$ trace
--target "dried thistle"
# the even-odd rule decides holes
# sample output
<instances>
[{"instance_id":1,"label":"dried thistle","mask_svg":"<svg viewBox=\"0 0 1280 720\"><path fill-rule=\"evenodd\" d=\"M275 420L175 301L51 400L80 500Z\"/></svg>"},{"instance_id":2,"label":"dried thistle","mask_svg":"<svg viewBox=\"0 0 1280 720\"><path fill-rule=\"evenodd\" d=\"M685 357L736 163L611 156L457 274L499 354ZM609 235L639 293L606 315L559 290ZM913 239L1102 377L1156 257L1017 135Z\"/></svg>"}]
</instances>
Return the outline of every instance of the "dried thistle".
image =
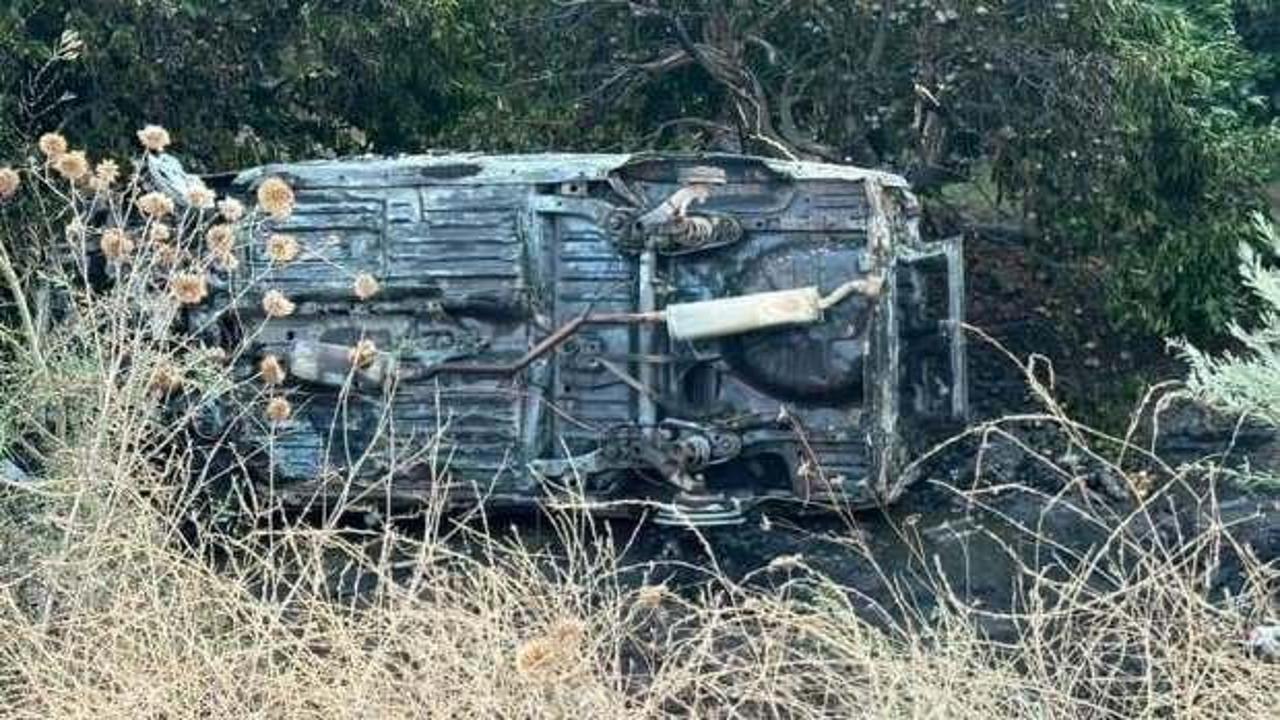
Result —
<instances>
[{"instance_id":1,"label":"dried thistle","mask_svg":"<svg viewBox=\"0 0 1280 720\"><path fill-rule=\"evenodd\" d=\"M122 228L108 228L102 234L100 241L100 248L103 254L107 259L117 262L132 254L135 246L134 242Z\"/></svg>"},{"instance_id":2,"label":"dried thistle","mask_svg":"<svg viewBox=\"0 0 1280 720\"><path fill-rule=\"evenodd\" d=\"M81 151L64 152L53 159L53 168L68 181L75 182L82 180L90 171L90 165L85 153Z\"/></svg>"},{"instance_id":3,"label":"dried thistle","mask_svg":"<svg viewBox=\"0 0 1280 720\"><path fill-rule=\"evenodd\" d=\"M560 674L571 667L574 660L580 656L582 643L585 638L585 626L578 620L563 620L552 625L544 635L533 638L521 644L517 649L515 661L517 671L525 676L544 679Z\"/></svg>"},{"instance_id":4,"label":"dried thistle","mask_svg":"<svg viewBox=\"0 0 1280 720\"><path fill-rule=\"evenodd\" d=\"M184 305L195 305L203 301L208 296L208 285L204 274L187 271L174 274L170 282L170 291L173 297L180 303Z\"/></svg>"},{"instance_id":5,"label":"dried thistle","mask_svg":"<svg viewBox=\"0 0 1280 720\"><path fill-rule=\"evenodd\" d=\"M234 233L232 227L226 224L214 224L206 231L206 242L208 247L215 252L230 252L234 244Z\"/></svg>"},{"instance_id":6,"label":"dried thistle","mask_svg":"<svg viewBox=\"0 0 1280 720\"><path fill-rule=\"evenodd\" d=\"M291 301L281 292L273 289L265 293L262 302L262 306L264 311L268 317L277 318L284 317L292 314L297 306Z\"/></svg>"},{"instance_id":7,"label":"dried thistle","mask_svg":"<svg viewBox=\"0 0 1280 720\"><path fill-rule=\"evenodd\" d=\"M137 132L137 138L144 148L150 151L157 152L163 152L171 142L171 138L169 132L161 126L153 124L149 124Z\"/></svg>"},{"instance_id":8,"label":"dried thistle","mask_svg":"<svg viewBox=\"0 0 1280 720\"><path fill-rule=\"evenodd\" d=\"M292 407L288 400L282 397L277 396L269 399L266 405L265 412L266 416L274 423L281 423L286 421L292 416Z\"/></svg>"},{"instance_id":9,"label":"dried thistle","mask_svg":"<svg viewBox=\"0 0 1280 720\"><path fill-rule=\"evenodd\" d=\"M556 664L558 657L556 649L546 638L538 637L529 640L519 645L516 652L515 663L517 672L526 676L540 675Z\"/></svg>"},{"instance_id":10,"label":"dried thistle","mask_svg":"<svg viewBox=\"0 0 1280 720\"><path fill-rule=\"evenodd\" d=\"M157 242L155 245L155 254L158 263L165 267L171 268L177 266L182 259L183 253L177 248L166 242Z\"/></svg>"},{"instance_id":11,"label":"dried thistle","mask_svg":"<svg viewBox=\"0 0 1280 720\"><path fill-rule=\"evenodd\" d=\"M188 202L192 207L203 210L213 208L215 204L216 194L202 183L198 183L189 188L186 193L186 198Z\"/></svg>"},{"instance_id":12,"label":"dried thistle","mask_svg":"<svg viewBox=\"0 0 1280 720\"><path fill-rule=\"evenodd\" d=\"M301 246L293 235L274 233L267 238L266 247L266 252L271 261L278 264L285 264L291 262L300 254Z\"/></svg>"},{"instance_id":13,"label":"dried thistle","mask_svg":"<svg viewBox=\"0 0 1280 720\"><path fill-rule=\"evenodd\" d=\"M164 361L153 370L149 383L152 390L165 395L179 389L184 384L184 379L180 370L170 362Z\"/></svg>"},{"instance_id":14,"label":"dried thistle","mask_svg":"<svg viewBox=\"0 0 1280 720\"><path fill-rule=\"evenodd\" d=\"M214 250L211 254L212 265L218 270L224 272L232 272L239 268L239 258L233 250L229 249L223 250Z\"/></svg>"},{"instance_id":15,"label":"dried thistle","mask_svg":"<svg viewBox=\"0 0 1280 720\"><path fill-rule=\"evenodd\" d=\"M98 162L94 170L94 179L98 181L103 188L109 187L118 179L119 173L119 165L114 161L109 159L105 159Z\"/></svg>"},{"instance_id":16,"label":"dried thistle","mask_svg":"<svg viewBox=\"0 0 1280 720\"><path fill-rule=\"evenodd\" d=\"M668 591L665 585L660 584L658 585L645 585L636 590L635 605L642 608L651 609L655 609L661 606L668 593Z\"/></svg>"},{"instance_id":17,"label":"dried thistle","mask_svg":"<svg viewBox=\"0 0 1280 720\"><path fill-rule=\"evenodd\" d=\"M374 342L370 339L364 338L348 351L348 360L355 368L363 368L368 366L376 359L378 351Z\"/></svg>"},{"instance_id":18,"label":"dried thistle","mask_svg":"<svg viewBox=\"0 0 1280 720\"><path fill-rule=\"evenodd\" d=\"M68 144L66 138L58 133L50 132L42 135L38 140L38 146L42 153L50 160L57 158L68 151Z\"/></svg>"},{"instance_id":19,"label":"dried thistle","mask_svg":"<svg viewBox=\"0 0 1280 720\"><path fill-rule=\"evenodd\" d=\"M9 167L0 168L0 201L7 200L15 195L21 183L20 177L16 171Z\"/></svg>"},{"instance_id":20,"label":"dried thistle","mask_svg":"<svg viewBox=\"0 0 1280 720\"><path fill-rule=\"evenodd\" d=\"M217 203L218 209L225 221L229 223L234 223L239 221L244 215L244 206L240 201L234 198L225 198Z\"/></svg>"},{"instance_id":21,"label":"dried thistle","mask_svg":"<svg viewBox=\"0 0 1280 720\"><path fill-rule=\"evenodd\" d=\"M266 213L275 219L282 220L288 217L293 211L295 199L294 192L285 181L277 177L272 177L266 179L259 187L257 193L258 204Z\"/></svg>"},{"instance_id":22,"label":"dried thistle","mask_svg":"<svg viewBox=\"0 0 1280 720\"><path fill-rule=\"evenodd\" d=\"M1131 490L1137 499L1142 500L1149 497L1156 484L1156 479L1152 474L1145 470L1140 470L1128 476L1130 483Z\"/></svg>"},{"instance_id":23,"label":"dried thistle","mask_svg":"<svg viewBox=\"0 0 1280 720\"><path fill-rule=\"evenodd\" d=\"M370 274L366 272L360 272L356 277L353 286L353 290L355 295L358 299L363 301L371 298L379 292L380 286L377 280Z\"/></svg>"},{"instance_id":24,"label":"dried thistle","mask_svg":"<svg viewBox=\"0 0 1280 720\"><path fill-rule=\"evenodd\" d=\"M145 194L138 198L137 205L141 212L151 218L160 218L174 213L174 202L170 197L160 192L153 191Z\"/></svg>"},{"instance_id":25,"label":"dried thistle","mask_svg":"<svg viewBox=\"0 0 1280 720\"><path fill-rule=\"evenodd\" d=\"M172 228L164 223L158 222L150 225L147 231L147 239L152 242L158 243L162 243L168 240L172 237Z\"/></svg>"},{"instance_id":26,"label":"dried thistle","mask_svg":"<svg viewBox=\"0 0 1280 720\"><path fill-rule=\"evenodd\" d=\"M263 357L258 365L259 373L263 382L269 385L279 385L283 383L286 377L286 372L283 365L278 357L272 354L268 354Z\"/></svg>"}]
</instances>

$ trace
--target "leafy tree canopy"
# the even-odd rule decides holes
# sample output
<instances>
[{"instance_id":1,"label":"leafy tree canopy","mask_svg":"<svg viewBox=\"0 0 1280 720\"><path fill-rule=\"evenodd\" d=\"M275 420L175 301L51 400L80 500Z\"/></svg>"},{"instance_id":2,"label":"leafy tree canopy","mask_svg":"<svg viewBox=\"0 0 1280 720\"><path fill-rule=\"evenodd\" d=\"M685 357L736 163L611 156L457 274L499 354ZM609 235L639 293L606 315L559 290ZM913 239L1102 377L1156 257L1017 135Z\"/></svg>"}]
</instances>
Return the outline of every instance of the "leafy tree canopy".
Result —
<instances>
[{"instance_id":1,"label":"leafy tree canopy","mask_svg":"<svg viewBox=\"0 0 1280 720\"><path fill-rule=\"evenodd\" d=\"M933 216L947 220L954 197L987 194L997 220L1030 228L1037 242L1059 254L1089 253L1107 258L1118 317L1159 332L1200 335L1238 313L1247 299L1235 277L1235 243L1263 202L1262 183L1276 171L1280 8L1271 0L493 0L15 0L0 16L0 152L20 155L34 135L57 125L88 147L124 149L141 123L159 122L180 131L181 151L205 170L229 169L273 158L448 148L498 150L725 149L891 168L907 174L925 194ZM84 42L74 61L54 54L67 29Z\"/></svg>"}]
</instances>

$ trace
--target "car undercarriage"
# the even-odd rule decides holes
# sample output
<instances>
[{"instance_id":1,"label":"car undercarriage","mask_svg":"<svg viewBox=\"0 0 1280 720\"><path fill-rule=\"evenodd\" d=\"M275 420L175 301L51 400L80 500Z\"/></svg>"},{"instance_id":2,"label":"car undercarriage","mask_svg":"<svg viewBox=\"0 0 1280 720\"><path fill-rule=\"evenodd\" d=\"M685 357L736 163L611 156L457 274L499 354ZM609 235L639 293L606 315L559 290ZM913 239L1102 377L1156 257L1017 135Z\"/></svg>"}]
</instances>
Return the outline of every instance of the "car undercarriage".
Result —
<instances>
[{"instance_id":1,"label":"car undercarriage","mask_svg":"<svg viewBox=\"0 0 1280 720\"><path fill-rule=\"evenodd\" d=\"M528 507L555 502L675 524L731 524L764 502L798 510L891 503L909 483L908 460L934 428L964 418L967 407L962 317L963 277L960 240L923 242L918 235L919 206L901 177L848 167L727 155L442 155L274 164L240 173L231 191L248 197L268 178L284 179L297 196L291 215L258 223L240 243L238 268L215 276L211 300L190 313L209 344L240 348L232 366L241 382L204 433L229 439L255 482L290 504L341 503L401 507L437 500L449 507ZM234 410L277 392L297 409L282 423ZM286 234L301 252L284 262L270 251L269 238ZM285 372L278 388L261 382L265 357ZM289 298L291 313L271 313L263 301L271 292Z\"/></svg>"}]
</instances>

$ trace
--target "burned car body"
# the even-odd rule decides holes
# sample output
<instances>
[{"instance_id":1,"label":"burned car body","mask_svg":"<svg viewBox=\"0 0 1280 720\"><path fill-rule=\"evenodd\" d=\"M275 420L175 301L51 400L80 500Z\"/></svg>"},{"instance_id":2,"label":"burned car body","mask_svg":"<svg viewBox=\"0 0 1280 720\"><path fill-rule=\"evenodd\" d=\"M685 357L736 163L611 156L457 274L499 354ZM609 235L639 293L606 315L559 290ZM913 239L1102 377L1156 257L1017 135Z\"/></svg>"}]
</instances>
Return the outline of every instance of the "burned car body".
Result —
<instances>
[{"instance_id":1,"label":"burned car body","mask_svg":"<svg viewBox=\"0 0 1280 720\"><path fill-rule=\"evenodd\" d=\"M192 320L217 344L243 346L235 361L250 403L262 400L257 363L268 354L281 359L288 373L280 390L296 411L280 424L227 408L222 423L255 478L291 503L363 502L400 507L435 499L452 506L528 506L551 500L633 515L651 509L660 523L729 524L763 501L795 508L872 505L894 500L909 480L904 464L926 425L963 416L966 407L959 242L921 242L917 227L918 206L901 177L848 167L727 155L567 155L450 155L307 162L260 167L238 175L231 190L248 198L268 177L284 178L297 196L288 218L264 223L243 244L240 266L217 284L221 299ZM265 245L269 233L288 233L303 251L288 263L272 262ZM262 298L276 290L296 305L287 317L265 317ZM353 292L353 280L362 273L376 279L376 294Z\"/></svg>"}]
</instances>

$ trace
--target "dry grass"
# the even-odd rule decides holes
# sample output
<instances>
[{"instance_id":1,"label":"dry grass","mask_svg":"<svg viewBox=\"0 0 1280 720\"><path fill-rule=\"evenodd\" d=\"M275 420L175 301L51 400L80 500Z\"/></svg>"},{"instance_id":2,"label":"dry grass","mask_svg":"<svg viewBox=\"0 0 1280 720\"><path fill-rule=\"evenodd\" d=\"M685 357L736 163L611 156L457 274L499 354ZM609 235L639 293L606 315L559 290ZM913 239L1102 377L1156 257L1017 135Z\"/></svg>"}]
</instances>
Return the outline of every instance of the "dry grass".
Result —
<instances>
[{"instance_id":1,"label":"dry grass","mask_svg":"<svg viewBox=\"0 0 1280 720\"><path fill-rule=\"evenodd\" d=\"M938 604L926 614L904 596L882 616L867 612L865 598L795 559L782 559L742 583L703 569L704 583L680 591L633 581L644 569L623 566L604 527L576 514L552 514L559 554L459 529L454 536L340 532L327 522L206 525L194 552L183 540L203 465L183 448L157 398L166 392L182 394L191 409L237 389L211 355L169 338L179 311L162 278L169 272L207 272L198 242L211 219L189 214L176 218L174 243L192 258L182 270L171 269L144 242L107 291L88 291L83 260L92 230L55 246L73 260L64 266L45 265L40 277L21 277L10 260L20 224L7 225L1 271L22 310L20 327L5 336L13 361L5 366L0 438L8 451L41 461L40 479L4 482L0 504L0 712L13 717L653 717L1103 717L1280 717L1280 665L1248 656L1238 643L1244 628L1268 619L1277 585L1276 569L1251 560L1222 524L1188 536L1152 536L1149 509L1166 497L1158 490L1133 487L1142 500L1120 517L1081 509L1081 523L1106 530L1107 543L1084 555L1057 548L1031 526L1025 536L1062 558L1052 570L1027 564L1019 580L1020 609L1004 614L968 605L932 574ZM46 238L74 219L90 223L83 194L35 167L26 182L43 188ZM1205 568L1231 549L1246 557L1244 590L1230 602L1209 593ZM64 287L72 300L55 323L38 287ZM996 642L980 630L995 619L1016 629L1016 642ZM852 532L844 541L856 552L870 553ZM1008 432L1006 423L974 430L988 435Z\"/></svg>"}]
</instances>

